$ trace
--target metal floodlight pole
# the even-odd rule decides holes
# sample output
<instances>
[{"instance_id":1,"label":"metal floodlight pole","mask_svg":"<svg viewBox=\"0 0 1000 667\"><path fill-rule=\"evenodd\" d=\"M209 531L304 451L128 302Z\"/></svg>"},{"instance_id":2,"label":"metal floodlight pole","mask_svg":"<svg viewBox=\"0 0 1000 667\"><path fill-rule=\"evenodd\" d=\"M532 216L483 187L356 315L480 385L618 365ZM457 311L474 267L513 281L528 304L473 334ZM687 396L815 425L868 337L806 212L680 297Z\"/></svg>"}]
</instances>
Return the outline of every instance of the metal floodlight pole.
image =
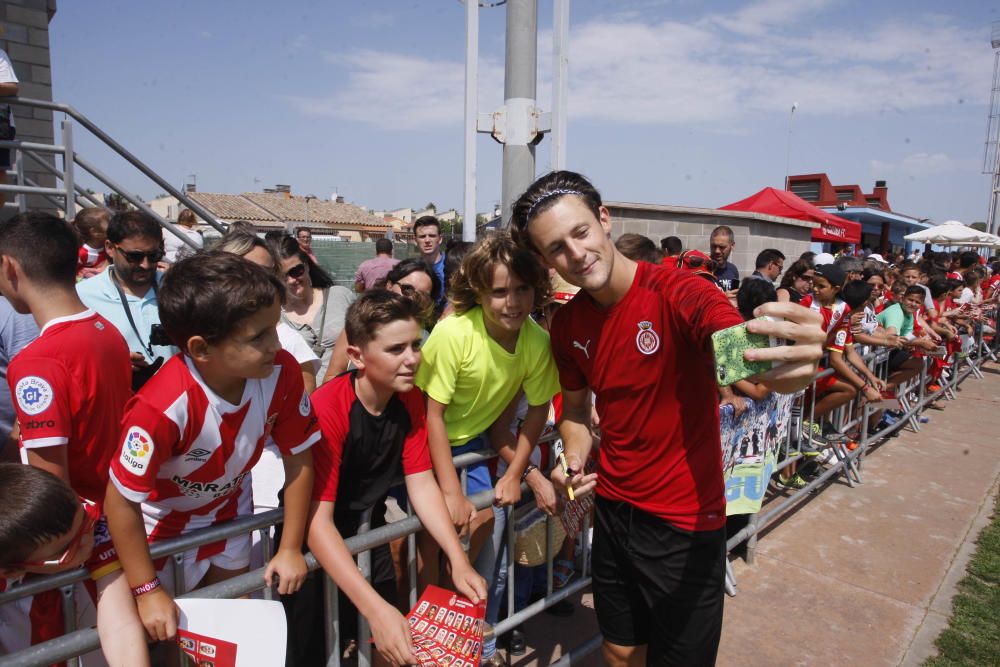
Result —
<instances>
[{"instance_id":1,"label":"metal floodlight pole","mask_svg":"<svg viewBox=\"0 0 1000 667\"><path fill-rule=\"evenodd\" d=\"M997 216L998 200L1000 193L1000 21L994 21L992 25L991 46L994 51L994 66L990 105L987 127L987 133L984 152L983 173L991 175L991 184L986 221L987 231L992 234L996 234L1000 228L1000 221Z\"/></svg>"},{"instance_id":2,"label":"metal floodlight pole","mask_svg":"<svg viewBox=\"0 0 1000 667\"><path fill-rule=\"evenodd\" d=\"M462 241L473 242L476 237L476 201L477 197L476 152L478 109L477 104L478 82L478 44L479 22L479 0L465 0L466 8L466 58L465 81L465 149L464 162L465 184L463 210L463 226Z\"/></svg>"},{"instance_id":3,"label":"metal floodlight pole","mask_svg":"<svg viewBox=\"0 0 1000 667\"><path fill-rule=\"evenodd\" d=\"M502 219L505 224L509 222L512 206L517 197L531 184L535 173L534 141L537 135L537 111L535 107L537 82L537 0L508 0L506 19L505 85L504 90L506 116L505 121L502 176Z\"/></svg>"},{"instance_id":4,"label":"metal floodlight pole","mask_svg":"<svg viewBox=\"0 0 1000 667\"><path fill-rule=\"evenodd\" d=\"M568 96L568 43L570 0L554 0L553 29L553 83L551 168L555 171L564 169L566 164L566 107Z\"/></svg>"},{"instance_id":5,"label":"metal floodlight pole","mask_svg":"<svg viewBox=\"0 0 1000 667\"><path fill-rule=\"evenodd\" d=\"M785 171L784 188L787 192L789 186L790 153L792 137L792 121L794 117L794 114L798 106L798 102L793 102L790 112L788 128L788 134L786 146L786 162Z\"/></svg>"}]
</instances>

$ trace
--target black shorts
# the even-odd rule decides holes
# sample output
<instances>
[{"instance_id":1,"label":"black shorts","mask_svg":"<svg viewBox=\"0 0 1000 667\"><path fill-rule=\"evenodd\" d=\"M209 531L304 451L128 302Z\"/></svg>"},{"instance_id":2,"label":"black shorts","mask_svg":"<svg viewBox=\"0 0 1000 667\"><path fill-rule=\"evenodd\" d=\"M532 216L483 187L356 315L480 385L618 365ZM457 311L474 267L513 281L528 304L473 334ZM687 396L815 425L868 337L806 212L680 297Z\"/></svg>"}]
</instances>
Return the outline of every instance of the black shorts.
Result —
<instances>
[{"instance_id":1,"label":"black shorts","mask_svg":"<svg viewBox=\"0 0 1000 667\"><path fill-rule=\"evenodd\" d=\"M888 370L890 374L895 372L901 368L903 364L907 362L911 357L911 351L904 349L895 349L890 352L888 359Z\"/></svg>"},{"instance_id":2,"label":"black shorts","mask_svg":"<svg viewBox=\"0 0 1000 667\"><path fill-rule=\"evenodd\" d=\"M596 502L593 554L593 591L598 622L605 641L622 646L647 645L647 665L714 665L722 629L725 567L725 528L711 531L687 532L629 504L597 497Z\"/></svg>"}]
</instances>

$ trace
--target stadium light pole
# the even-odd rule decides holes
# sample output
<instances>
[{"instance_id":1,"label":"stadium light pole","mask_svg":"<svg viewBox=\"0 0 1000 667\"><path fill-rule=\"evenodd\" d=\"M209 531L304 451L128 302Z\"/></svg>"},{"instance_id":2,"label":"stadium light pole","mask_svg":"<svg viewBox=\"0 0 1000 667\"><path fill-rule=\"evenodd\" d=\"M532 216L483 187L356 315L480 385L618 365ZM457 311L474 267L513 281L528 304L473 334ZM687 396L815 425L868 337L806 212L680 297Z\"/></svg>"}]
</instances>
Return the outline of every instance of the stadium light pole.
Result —
<instances>
[{"instance_id":1,"label":"stadium light pole","mask_svg":"<svg viewBox=\"0 0 1000 667\"><path fill-rule=\"evenodd\" d=\"M790 152L792 136L792 122L795 112L798 107L798 102L793 102L790 113L788 128L788 133L786 147L786 163L784 184L784 188L787 192L789 185Z\"/></svg>"},{"instance_id":2,"label":"stadium light pole","mask_svg":"<svg viewBox=\"0 0 1000 667\"><path fill-rule=\"evenodd\" d=\"M465 85L464 168L465 180L463 207L463 224L462 237L463 241L471 242L475 241L477 216L476 210L477 188L476 159L477 124L478 62L479 0L465 0L466 10L466 52Z\"/></svg>"},{"instance_id":3,"label":"stadium light pole","mask_svg":"<svg viewBox=\"0 0 1000 667\"><path fill-rule=\"evenodd\" d=\"M531 184L535 173L535 145L538 134L538 111L536 107L537 73L537 0L508 0L506 4L506 40L504 92L505 126L503 133L502 199L502 218L504 226L509 222L512 206L517 197Z\"/></svg>"}]
</instances>

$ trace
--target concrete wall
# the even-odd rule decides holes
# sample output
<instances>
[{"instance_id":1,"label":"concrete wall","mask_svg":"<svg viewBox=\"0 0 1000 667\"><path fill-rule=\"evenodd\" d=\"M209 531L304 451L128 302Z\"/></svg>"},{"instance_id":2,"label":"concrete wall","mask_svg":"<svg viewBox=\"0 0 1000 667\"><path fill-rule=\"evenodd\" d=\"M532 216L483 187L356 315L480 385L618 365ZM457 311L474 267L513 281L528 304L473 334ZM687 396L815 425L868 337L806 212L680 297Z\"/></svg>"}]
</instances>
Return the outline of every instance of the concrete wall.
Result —
<instances>
[{"instance_id":1,"label":"concrete wall","mask_svg":"<svg viewBox=\"0 0 1000 667\"><path fill-rule=\"evenodd\" d=\"M710 232L717 226L726 225L732 228L736 237L736 246L730 259L739 269L741 276L751 274L756 256L762 249L775 248L784 253L791 261L809 249L811 232L817 224L767 215L712 209L613 202L606 202L612 218L612 237L616 238L625 233L636 233L649 237L659 245L660 239L667 236L676 236L680 238L685 249L694 248L708 253Z\"/></svg>"},{"instance_id":2,"label":"concrete wall","mask_svg":"<svg viewBox=\"0 0 1000 667\"><path fill-rule=\"evenodd\" d=\"M15 72L19 80L19 97L52 101L51 69L48 25L56 11L56 0L7 0L0 3L0 48L4 49L13 62ZM54 139L53 112L46 110L34 109L13 105L18 140L52 144ZM25 159L25 175L42 187L56 187L56 178L38 170L38 166L30 159ZM33 196L28 198L28 207L53 209L46 200ZM16 209L9 204L3 213L4 217L15 213ZM13 201L14 196L8 196L8 201ZM8 182L14 183L14 178L10 177ZM51 162L52 156L46 158Z\"/></svg>"}]
</instances>

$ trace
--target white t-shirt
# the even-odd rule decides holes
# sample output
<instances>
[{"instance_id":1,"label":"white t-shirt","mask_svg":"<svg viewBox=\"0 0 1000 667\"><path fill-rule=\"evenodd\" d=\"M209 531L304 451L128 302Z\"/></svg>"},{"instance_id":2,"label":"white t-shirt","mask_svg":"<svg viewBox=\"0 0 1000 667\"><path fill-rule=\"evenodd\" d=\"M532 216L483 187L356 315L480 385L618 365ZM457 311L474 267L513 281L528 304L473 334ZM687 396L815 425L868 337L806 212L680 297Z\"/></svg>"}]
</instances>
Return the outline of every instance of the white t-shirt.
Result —
<instances>
[{"instance_id":1,"label":"white t-shirt","mask_svg":"<svg viewBox=\"0 0 1000 667\"><path fill-rule=\"evenodd\" d=\"M170 231L165 229L162 231L164 244L164 259L169 263L173 263L186 256L193 253L193 250ZM203 248L203 237L196 229L189 229L180 225L176 225L179 230L189 237L199 249Z\"/></svg>"},{"instance_id":2,"label":"white t-shirt","mask_svg":"<svg viewBox=\"0 0 1000 667\"><path fill-rule=\"evenodd\" d=\"M298 332L291 328L286 322L279 320L277 327L277 332L282 349L288 351L300 365L311 362L313 373L317 373L321 363L319 358Z\"/></svg>"}]
</instances>

